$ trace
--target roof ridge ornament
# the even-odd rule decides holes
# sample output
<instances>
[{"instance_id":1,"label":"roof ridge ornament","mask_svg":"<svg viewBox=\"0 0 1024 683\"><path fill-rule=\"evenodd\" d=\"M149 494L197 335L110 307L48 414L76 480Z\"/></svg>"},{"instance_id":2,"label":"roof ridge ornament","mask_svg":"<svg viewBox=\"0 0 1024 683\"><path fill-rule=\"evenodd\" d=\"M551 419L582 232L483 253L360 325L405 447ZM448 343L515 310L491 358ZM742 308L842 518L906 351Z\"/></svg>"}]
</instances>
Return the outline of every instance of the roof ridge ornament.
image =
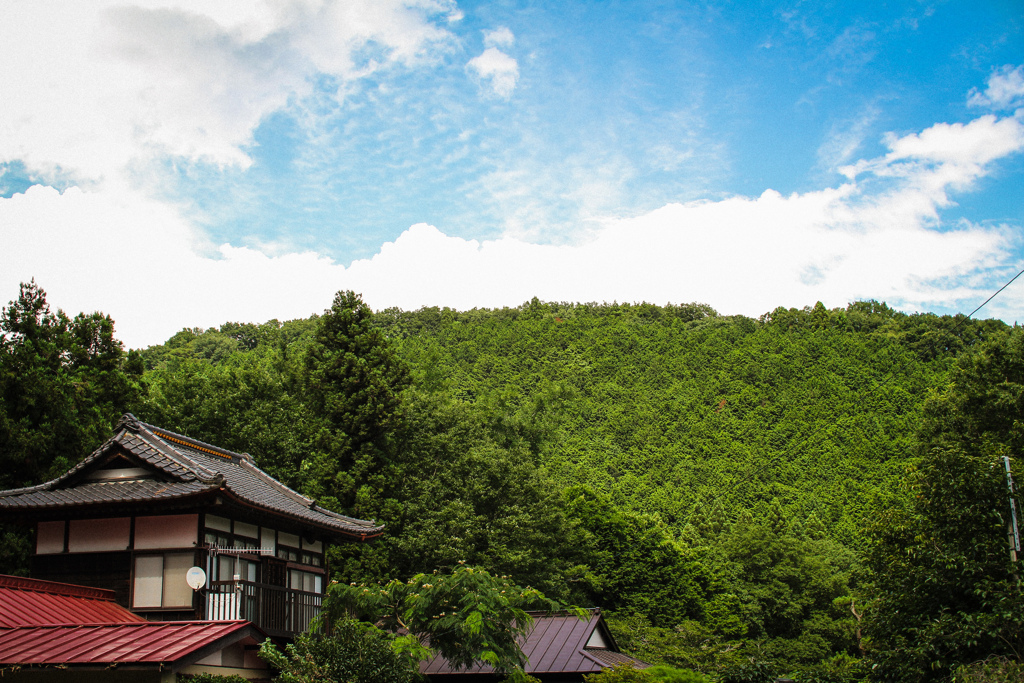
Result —
<instances>
[{"instance_id":1,"label":"roof ridge ornament","mask_svg":"<svg viewBox=\"0 0 1024 683\"><path fill-rule=\"evenodd\" d=\"M124 414L119 420L115 427L114 431L118 432L124 429L137 433L140 427L140 421L130 412Z\"/></svg>"}]
</instances>

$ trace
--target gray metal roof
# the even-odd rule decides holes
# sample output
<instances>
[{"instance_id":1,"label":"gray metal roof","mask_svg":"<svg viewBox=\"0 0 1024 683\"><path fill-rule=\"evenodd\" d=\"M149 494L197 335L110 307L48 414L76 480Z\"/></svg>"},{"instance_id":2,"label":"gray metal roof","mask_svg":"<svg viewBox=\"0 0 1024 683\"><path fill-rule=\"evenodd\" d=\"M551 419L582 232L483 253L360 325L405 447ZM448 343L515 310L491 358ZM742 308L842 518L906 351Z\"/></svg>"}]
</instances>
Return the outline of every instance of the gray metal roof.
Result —
<instances>
[{"instance_id":1,"label":"gray metal roof","mask_svg":"<svg viewBox=\"0 0 1024 683\"><path fill-rule=\"evenodd\" d=\"M317 506L314 501L289 488L257 467L248 454L237 453L140 421L128 414L121 419L112 438L62 476L37 486L0 492L0 512L39 510L109 503L126 503L172 499L218 492L243 504L350 537L363 539L379 535L383 529L382 525L341 515ZM120 481L90 481L84 477L116 449L160 477L131 479Z\"/></svg>"}]
</instances>

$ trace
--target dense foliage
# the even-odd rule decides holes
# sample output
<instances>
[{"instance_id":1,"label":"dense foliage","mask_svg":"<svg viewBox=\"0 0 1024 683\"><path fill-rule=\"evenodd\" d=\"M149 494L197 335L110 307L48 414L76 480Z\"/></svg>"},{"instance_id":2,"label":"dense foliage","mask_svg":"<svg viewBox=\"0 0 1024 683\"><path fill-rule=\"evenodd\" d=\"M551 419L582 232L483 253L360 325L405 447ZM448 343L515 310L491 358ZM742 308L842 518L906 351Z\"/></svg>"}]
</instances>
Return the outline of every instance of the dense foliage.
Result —
<instances>
[{"instance_id":1,"label":"dense foliage","mask_svg":"<svg viewBox=\"0 0 1024 683\"><path fill-rule=\"evenodd\" d=\"M18 298L5 307L0 315L0 488L11 488L39 483L68 469L107 437L125 407L133 403L137 394L136 382L142 369L137 357L125 354L121 343L114 338L113 320L101 313L79 314L72 320L61 310L52 313L42 289L33 282L21 286Z\"/></svg>"},{"instance_id":2,"label":"dense foliage","mask_svg":"<svg viewBox=\"0 0 1024 683\"><path fill-rule=\"evenodd\" d=\"M928 401L922 439L923 458L910 479L908 505L890 510L875 528L876 542L869 555L877 596L868 624L880 679L898 681L943 680L958 666L968 665L994 655L1018 657L1024 652L1024 597L1020 584L1020 561L1011 561L1008 534L1012 514L1003 457L1020 453L1024 410L1024 330L1016 329L1008 336L985 344L976 353L963 358L950 375L950 384Z\"/></svg>"},{"instance_id":3,"label":"dense foliage","mask_svg":"<svg viewBox=\"0 0 1024 683\"><path fill-rule=\"evenodd\" d=\"M125 355L107 317L51 314L42 290L30 283L3 313L0 343L0 450L7 486L41 481L100 444L121 411L234 450L248 451L268 472L335 509L387 524L388 534L375 543L332 549L331 570L345 584L446 573L466 562L573 604L602 606L621 647L648 661L715 677L794 674L805 680L862 681L871 664L890 680L942 679L992 654L1013 664L1019 655L1018 602L1006 551L1007 491L997 456L1018 454L1024 445L1021 332L996 321L899 313L878 302L856 302L843 309L777 309L757 319L721 316L705 305L527 303L516 308L459 312L439 308L372 313L358 295L341 291L323 314L309 319L182 330L164 344Z\"/></svg>"},{"instance_id":4,"label":"dense foliage","mask_svg":"<svg viewBox=\"0 0 1024 683\"><path fill-rule=\"evenodd\" d=\"M331 584L325 602L324 618L328 621L353 616L389 632L410 636L431 655L441 655L455 670L471 668L476 662L484 662L500 672L523 672L526 659L519 642L534 622L527 609L551 612L562 610L563 606L535 589L516 585L506 576L496 576L483 569L460 564L452 573L419 574L406 581L394 579L385 583L369 584ZM586 613L574 608L577 617L583 618Z\"/></svg>"},{"instance_id":5,"label":"dense foliage","mask_svg":"<svg viewBox=\"0 0 1024 683\"><path fill-rule=\"evenodd\" d=\"M417 659L393 647L393 638L373 626L353 619L339 619L331 624L330 630L316 631L299 635L294 642L287 644L283 653L271 639L265 640L260 649L260 656L278 671L277 683L380 683L384 681L395 683L406 683L417 678Z\"/></svg>"}]
</instances>

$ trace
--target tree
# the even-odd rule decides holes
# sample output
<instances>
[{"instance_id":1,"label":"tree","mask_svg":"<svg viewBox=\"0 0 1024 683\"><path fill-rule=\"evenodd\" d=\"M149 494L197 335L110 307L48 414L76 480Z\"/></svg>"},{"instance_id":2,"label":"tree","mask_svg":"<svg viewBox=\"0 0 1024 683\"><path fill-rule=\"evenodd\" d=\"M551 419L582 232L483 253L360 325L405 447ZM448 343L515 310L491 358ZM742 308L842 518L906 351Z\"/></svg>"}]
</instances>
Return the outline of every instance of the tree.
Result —
<instances>
[{"instance_id":1,"label":"tree","mask_svg":"<svg viewBox=\"0 0 1024 683\"><path fill-rule=\"evenodd\" d=\"M867 559L875 573L874 596L865 619L875 677L885 681L925 681L946 679L956 667L993 656L1020 658L1024 650L1024 602L1019 583L1020 561L1010 562L1006 537L1010 508L1001 456L1018 454L1022 445L1020 426L1024 417L1024 330L1016 328L1008 336L983 344L977 352L956 362L948 388L929 401L921 434L922 460L907 481L910 505L885 514L874 529L874 544Z\"/></svg>"},{"instance_id":2,"label":"tree","mask_svg":"<svg viewBox=\"0 0 1024 683\"><path fill-rule=\"evenodd\" d=\"M129 373L127 367L138 367L124 352L121 343L115 339L113 321L102 313L80 314L72 320L62 311L51 312L44 290L33 282L21 284L18 298L5 307L0 315L0 487L9 488L39 483L69 468L104 440L120 415L130 409L138 396L137 376Z\"/></svg>"},{"instance_id":3,"label":"tree","mask_svg":"<svg viewBox=\"0 0 1024 683\"><path fill-rule=\"evenodd\" d=\"M532 620L526 609L562 610L563 606L534 589L517 586L506 576L496 576L480 568L461 565L450 574L420 574L407 581L393 580L384 585L360 584L331 584L324 602L324 612L329 623L350 615L381 625L383 629L393 633L406 632L425 648L443 657L457 670L482 662L490 665L499 672L524 672L525 658L518 641L529 631ZM586 612L572 608L576 615L584 619Z\"/></svg>"},{"instance_id":4,"label":"tree","mask_svg":"<svg viewBox=\"0 0 1024 683\"><path fill-rule=\"evenodd\" d=\"M523 443L504 447L496 442L488 425L475 407L445 397L412 390L405 393L399 423L391 442L396 455L390 468L390 476L378 486L363 486L356 499L361 512L386 523L387 535L374 543L339 547L332 563L339 575L362 581L382 576L408 577L433 570L451 571L461 559L472 565L486 566L496 573L512 575L554 597L562 598L568 573L572 571L570 530L559 491Z\"/></svg>"},{"instance_id":5,"label":"tree","mask_svg":"<svg viewBox=\"0 0 1024 683\"><path fill-rule=\"evenodd\" d=\"M695 555L672 540L663 526L656 519L619 510L604 497L585 487L571 487L564 492L572 521L581 529L586 561L594 573L595 588L590 591L589 598L606 609L627 614L641 614L650 620L655 627L672 627L690 619L707 622L712 629L721 628L732 630L713 615L705 612L715 590L721 588L713 575Z\"/></svg>"},{"instance_id":6,"label":"tree","mask_svg":"<svg viewBox=\"0 0 1024 683\"><path fill-rule=\"evenodd\" d=\"M302 474L308 494L324 501L324 505L359 513L355 508L357 491L386 468L389 457L388 437L395 424L395 417L401 402L401 392L409 384L409 373L379 329L372 324L373 312L356 293L346 291L337 293L331 306L319 320L313 341L305 357L307 405L323 422L313 438L313 450L302 464Z\"/></svg>"},{"instance_id":7,"label":"tree","mask_svg":"<svg viewBox=\"0 0 1024 683\"><path fill-rule=\"evenodd\" d=\"M755 515L741 517L721 540L726 582L736 594L740 614L747 627L748 649L757 653L758 658L778 664L780 668L811 664L839 652L856 653L855 622L847 606L854 576L859 568L855 555L839 544L826 538L815 538L802 533L789 522L777 500L759 509Z\"/></svg>"}]
</instances>

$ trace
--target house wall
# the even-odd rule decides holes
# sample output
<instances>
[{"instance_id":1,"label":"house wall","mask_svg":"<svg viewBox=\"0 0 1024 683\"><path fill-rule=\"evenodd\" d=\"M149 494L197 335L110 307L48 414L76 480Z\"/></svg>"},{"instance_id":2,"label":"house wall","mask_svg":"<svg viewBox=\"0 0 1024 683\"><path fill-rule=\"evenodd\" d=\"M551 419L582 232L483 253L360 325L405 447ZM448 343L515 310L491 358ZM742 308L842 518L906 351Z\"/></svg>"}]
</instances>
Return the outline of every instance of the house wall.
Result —
<instances>
[{"instance_id":1,"label":"house wall","mask_svg":"<svg viewBox=\"0 0 1024 683\"><path fill-rule=\"evenodd\" d=\"M231 581L235 575L245 581L322 594L327 584L323 542L251 522L232 518L230 509L218 509L219 515L197 512L183 514L85 518L38 522L36 552L32 559L32 573L38 578L114 590L116 602L151 619L173 620L203 618L206 605L185 582L185 572L195 564L206 570L208 581Z\"/></svg>"},{"instance_id":2,"label":"house wall","mask_svg":"<svg viewBox=\"0 0 1024 683\"><path fill-rule=\"evenodd\" d=\"M129 604L132 555L130 551L108 552L49 554L33 556L31 562L31 576L35 578L113 590L117 602L125 607Z\"/></svg>"}]
</instances>

